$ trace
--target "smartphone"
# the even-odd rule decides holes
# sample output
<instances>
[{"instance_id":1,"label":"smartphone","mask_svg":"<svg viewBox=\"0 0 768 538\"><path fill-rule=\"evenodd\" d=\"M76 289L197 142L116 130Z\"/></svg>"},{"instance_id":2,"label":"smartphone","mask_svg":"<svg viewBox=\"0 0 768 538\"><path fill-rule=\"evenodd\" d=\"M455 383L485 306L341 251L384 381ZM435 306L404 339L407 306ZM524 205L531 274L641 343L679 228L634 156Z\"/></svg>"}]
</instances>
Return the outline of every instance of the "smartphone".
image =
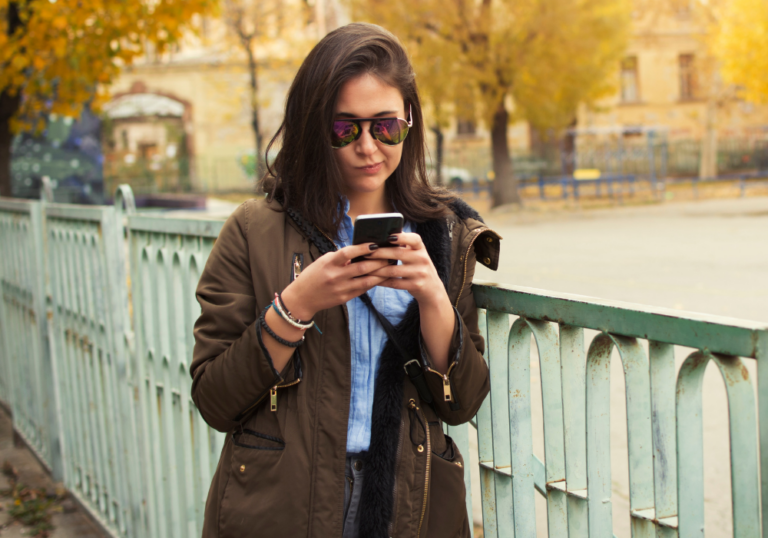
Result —
<instances>
[{"instance_id":1,"label":"smartphone","mask_svg":"<svg viewBox=\"0 0 768 538\"><path fill-rule=\"evenodd\" d=\"M399 213L382 213L358 216L355 222L353 236L353 245L368 243L375 243L381 248L395 246L388 241L389 236L395 234L402 232L404 221L403 215ZM364 260L363 256L352 260L353 263ZM397 260L390 260L390 263L395 262Z\"/></svg>"}]
</instances>

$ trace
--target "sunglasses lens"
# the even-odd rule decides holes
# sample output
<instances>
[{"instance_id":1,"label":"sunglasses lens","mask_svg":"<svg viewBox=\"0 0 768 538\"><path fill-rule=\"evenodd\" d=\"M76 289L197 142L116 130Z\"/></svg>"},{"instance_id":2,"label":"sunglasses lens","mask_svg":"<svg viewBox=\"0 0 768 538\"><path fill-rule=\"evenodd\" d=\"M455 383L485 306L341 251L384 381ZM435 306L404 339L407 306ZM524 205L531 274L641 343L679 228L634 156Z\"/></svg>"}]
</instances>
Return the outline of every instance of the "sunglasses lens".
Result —
<instances>
[{"instance_id":1,"label":"sunglasses lens","mask_svg":"<svg viewBox=\"0 0 768 538\"><path fill-rule=\"evenodd\" d=\"M384 119L373 123L373 134L375 138L384 144L389 145L397 145L404 141L407 135L409 130L407 122L401 119Z\"/></svg>"},{"instance_id":2,"label":"sunglasses lens","mask_svg":"<svg viewBox=\"0 0 768 538\"><path fill-rule=\"evenodd\" d=\"M331 138L332 147L339 148L348 145L358 137L360 130L359 126L356 123L348 121L334 121Z\"/></svg>"}]
</instances>

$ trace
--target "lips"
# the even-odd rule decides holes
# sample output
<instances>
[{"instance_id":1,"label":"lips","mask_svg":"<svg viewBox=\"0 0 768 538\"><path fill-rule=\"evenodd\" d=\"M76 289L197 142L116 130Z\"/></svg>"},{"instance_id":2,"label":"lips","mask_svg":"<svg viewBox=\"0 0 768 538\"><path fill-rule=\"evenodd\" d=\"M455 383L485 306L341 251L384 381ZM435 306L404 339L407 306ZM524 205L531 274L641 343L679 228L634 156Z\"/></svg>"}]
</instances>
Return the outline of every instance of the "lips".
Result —
<instances>
[{"instance_id":1,"label":"lips","mask_svg":"<svg viewBox=\"0 0 768 538\"><path fill-rule=\"evenodd\" d=\"M357 169L365 173L370 174L374 174L380 171L383 165L383 162L380 162L375 164L359 167L357 167Z\"/></svg>"}]
</instances>

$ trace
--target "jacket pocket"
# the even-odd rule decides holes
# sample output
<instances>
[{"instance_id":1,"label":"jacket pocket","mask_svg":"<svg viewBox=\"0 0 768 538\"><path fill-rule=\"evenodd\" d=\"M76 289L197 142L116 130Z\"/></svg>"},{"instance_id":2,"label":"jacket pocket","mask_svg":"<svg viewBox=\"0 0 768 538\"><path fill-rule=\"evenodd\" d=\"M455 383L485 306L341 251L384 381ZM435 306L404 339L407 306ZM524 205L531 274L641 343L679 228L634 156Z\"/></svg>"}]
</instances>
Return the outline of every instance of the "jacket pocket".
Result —
<instances>
[{"instance_id":1,"label":"jacket pocket","mask_svg":"<svg viewBox=\"0 0 768 538\"><path fill-rule=\"evenodd\" d=\"M236 447L260 450L284 450L285 446L285 442L280 438L264 434L248 429L244 429L233 434L233 442Z\"/></svg>"},{"instance_id":2,"label":"jacket pocket","mask_svg":"<svg viewBox=\"0 0 768 538\"><path fill-rule=\"evenodd\" d=\"M232 434L233 447L229 469L229 475L222 498L219 513L219 538L241 538L253 535L254 529L261 525L266 528L273 524L269 515L285 510L279 495L274 495L281 484L281 463L285 454L285 443L282 439L247 429Z\"/></svg>"},{"instance_id":3,"label":"jacket pocket","mask_svg":"<svg viewBox=\"0 0 768 538\"><path fill-rule=\"evenodd\" d=\"M431 478L428 523L426 536L430 538L464 538L470 536L469 523L466 505L466 494L464 480L464 460L455 443L449 436L445 436L446 444L443 453L431 453Z\"/></svg>"}]
</instances>

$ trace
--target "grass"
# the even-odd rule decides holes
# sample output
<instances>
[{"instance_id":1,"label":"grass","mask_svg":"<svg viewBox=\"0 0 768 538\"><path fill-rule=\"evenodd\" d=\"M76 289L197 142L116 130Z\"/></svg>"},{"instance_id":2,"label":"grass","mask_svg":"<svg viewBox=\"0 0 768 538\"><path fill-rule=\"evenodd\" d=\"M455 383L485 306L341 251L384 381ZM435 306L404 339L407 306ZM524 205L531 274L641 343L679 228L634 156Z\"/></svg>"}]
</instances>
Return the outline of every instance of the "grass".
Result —
<instances>
[{"instance_id":1,"label":"grass","mask_svg":"<svg viewBox=\"0 0 768 538\"><path fill-rule=\"evenodd\" d=\"M18 471L7 461L3 463L2 472L8 479L11 489L0 491L0 496L13 498L12 506L8 512L15 520L28 527L26 534L34 538L49 538L54 526L50 523L52 512L60 509L57 503L58 499L56 495L50 495L43 489L28 487L18 481Z\"/></svg>"}]
</instances>

